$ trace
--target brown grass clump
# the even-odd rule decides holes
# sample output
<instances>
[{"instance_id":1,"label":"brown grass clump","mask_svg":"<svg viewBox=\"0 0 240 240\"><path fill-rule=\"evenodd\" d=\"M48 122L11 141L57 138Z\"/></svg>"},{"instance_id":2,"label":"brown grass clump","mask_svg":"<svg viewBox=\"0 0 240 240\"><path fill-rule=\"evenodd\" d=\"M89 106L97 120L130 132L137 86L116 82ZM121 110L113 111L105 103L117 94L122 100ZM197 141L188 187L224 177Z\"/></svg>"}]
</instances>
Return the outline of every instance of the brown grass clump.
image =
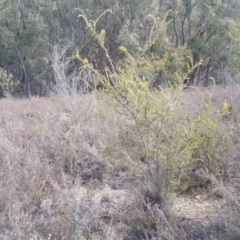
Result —
<instances>
[{"instance_id":1,"label":"brown grass clump","mask_svg":"<svg viewBox=\"0 0 240 240\"><path fill-rule=\"evenodd\" d=\"M239 155L240 132L238 111L239 105L232 93L232 89L217 87L212 98L216 108L220 109L224 100L233 107L224 113L219 123L223 127L230 127L233 132L233 143L230 153L222 160L224 169L216 174L204 172L201 176L201 171L196 169L195 176L207 179L207 183L203 181L202 185L193 186L193 179L187 174L188 186L183 188L179 187L172 191L167 198L162 195L155 183L145 176L140 177L137 165L144 174L144 160L137 141L134 129L126 133L123 125L118 124L124 120L124 116L110 108L93 94L65 96L42 99L37 98L16 100L5 99L1 100L0 109L0 180L0 239L9 239L139 239L239 239L240 235L239 229L240 211L239 205L240 179L239 172L240 168ZM194 90L188 89L179 103L185 111L199 113L202 107L201 98ZM208 96L205 89L202 89L203 96Z\"/></svg>"}]
</instances>

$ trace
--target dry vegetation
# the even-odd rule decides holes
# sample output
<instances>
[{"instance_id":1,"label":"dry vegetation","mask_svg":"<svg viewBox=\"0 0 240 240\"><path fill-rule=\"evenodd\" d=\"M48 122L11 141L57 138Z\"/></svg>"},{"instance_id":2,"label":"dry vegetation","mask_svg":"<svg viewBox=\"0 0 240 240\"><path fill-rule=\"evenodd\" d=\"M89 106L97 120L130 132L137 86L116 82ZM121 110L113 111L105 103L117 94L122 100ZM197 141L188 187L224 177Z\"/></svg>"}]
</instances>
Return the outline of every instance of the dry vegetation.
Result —
<instances>
[{"instance_id":1,"label":"dry vegetation","mask_svg":"<svg viewBox=\"0 0 240 240\"><path fill-rule=\"evenodd\" d=\"M187 186L175 189L170 195L162 197L154 184L139 177L134 165L128 160L129 156L117 148L120 141L134 155L136 160L140 157L131 144L134 136L123 136L119 129L119 122L124 116L113 111L93 94L78 96L74 95L70 97L37 98L17 100L3 99L0 103L0 205L0 239L100 239L181 239L240 239L240 155L239 148L240 140L239 99L240 93L236 87L217 87L212 100L215 108L220 109L225 99L231 107L222 117L220 124L224 127L230 127L233 134L233 139L230 153L221 160L224 167L219 173L214 174L198 171L184 177L189 179L181 182ZM202 108L200 95L194 89L186 89L180 103L187 106L188 111L197 113ZM202 89L204 97L208 98L207 89ZM200 179L197 184L193 183L196 178Z\"/></svg>"}]
</instances>

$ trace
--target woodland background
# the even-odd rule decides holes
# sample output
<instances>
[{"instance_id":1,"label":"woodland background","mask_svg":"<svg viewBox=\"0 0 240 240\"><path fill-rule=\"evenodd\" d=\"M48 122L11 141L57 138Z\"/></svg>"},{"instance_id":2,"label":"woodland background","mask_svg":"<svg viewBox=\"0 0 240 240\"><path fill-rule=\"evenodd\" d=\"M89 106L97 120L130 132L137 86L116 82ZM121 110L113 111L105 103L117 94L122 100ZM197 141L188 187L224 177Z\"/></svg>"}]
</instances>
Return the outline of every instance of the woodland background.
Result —
<instances>
[{"instance_id":1,"label":"woodland background","mask_svg":"<svg viewBox=\"0 0 240 240\"><path fill-rule=\"evenodd\" d=\"M77 17L80 13L78 9L84 10L88 18L95 20L105 9L111 9L113 13L107 13L98 22L96 31L106 30L105 45L115 67L123 57L118 48L122 45L134 56L139 55L148 39L153 23L149 15L152 15L161 22L167 12L169 13L164 21L168 23L147 53L148 60L153 63L142 70L150 79L154 75L154 83L163 85L175 82L177 74L187 73L186 64L191 56L194 65L202 58L203 64L190 73L185 81L191 84L196 81L201 84L208 85L210 76L214 78L217 83L224 83L232 81L238 81L239 75L240 33L240 4L238 0L164 0L91 0L87 1L81 0L54 0L50 1L38 0L1 0L0 5L0 63L1 71L0 84L1 88L0 95L3 96L6 91L14 96L48 95L58 80L54 72L58 66L64 63L69 82L73 74L78 75L79 62L66 60L67 58L74 55L77 49L98 70L103 73L105 68L109 64L106 59L106 55L96 39L86 27L82 18Z\"/></svg>"}]
</instances>

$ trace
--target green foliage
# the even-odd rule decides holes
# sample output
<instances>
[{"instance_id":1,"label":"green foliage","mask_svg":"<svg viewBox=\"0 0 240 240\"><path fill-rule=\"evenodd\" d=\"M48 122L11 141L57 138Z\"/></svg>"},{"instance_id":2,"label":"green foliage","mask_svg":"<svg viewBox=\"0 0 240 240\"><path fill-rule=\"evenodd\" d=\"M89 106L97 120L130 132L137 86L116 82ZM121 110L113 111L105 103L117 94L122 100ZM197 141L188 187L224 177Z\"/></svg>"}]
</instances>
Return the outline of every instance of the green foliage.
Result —
<instances>
[{"instance_id":1,"label":"green foliage","mask_svg":"<svg viewBox=\"0 0 240 240\"><path fill-rule=\"evenodd\" d=\"M12 86L13 88L13 78L12 74L10 74L5 70L0 67L0 97L4 97L5 96L5 92L9 92L9 90Z\"/></svg>"},{"instance_id":2,"label":"green foliage","mask_svg":"<svg viewBox=\"0 0 240 240\"><path fill-rule=\"evenodd\" d=\"M40 1L38 4L34 2L26 0L17 2L15 1L10 2L4 1L0 26L1 30L0 45L0 57L1 65L11 73L14 75L14 83L15 87L9 94L18 95L26 94L31 92L30 86L32 86L33 93L35 93L37 83L40 85L48 80L50 70L49 63L49 54L50 50L49 46L47 32L48 34L48 26L44 22L43 17L39 14L37 5L41 5Z\"/></svg>"},{"instance_id":3,"label":"green foliage","mask_svg":"<svg viewBox=\"0 0 240 240\"><path fill-rule=\"evenodd\" d=\"M202 81L206 84L211 83L210 78L214 77L217 83L224 81L223 72L232 72L228 59L232 57L232 54L229 50L229 44L237 39L233 29L238 29L233 26L239 22L239 14L234 9L239 7L239 3L234 1L222 2L216 0L208 1L203 0L199 1L182 1L169 1L165 4L166 9L173 9L169 16L173 20L168 29L168 35L172 34L171 42L175 48L179 48L181 46L185 46L192 52L192 56L195 63L201 58L203 59L203 65L198 67L194 72L189 75L192 84L197 77L198 81Z\"/></svg>"}]
</instances>

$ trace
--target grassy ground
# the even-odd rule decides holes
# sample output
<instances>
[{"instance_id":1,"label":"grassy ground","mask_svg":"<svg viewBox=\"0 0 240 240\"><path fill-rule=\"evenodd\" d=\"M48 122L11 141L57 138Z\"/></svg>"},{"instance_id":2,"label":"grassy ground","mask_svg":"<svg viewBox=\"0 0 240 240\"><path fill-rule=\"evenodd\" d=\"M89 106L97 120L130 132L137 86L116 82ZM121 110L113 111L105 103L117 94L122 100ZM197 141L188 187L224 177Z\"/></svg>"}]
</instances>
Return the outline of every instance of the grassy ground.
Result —
<instances>
[{"instance_id":1,"label":"grassy ground","mask_svg":"<svg viewBox=\"0 0 240 240\"><path fill-rule=\"evenodd\" d=\"M200 185L187 185L179 188L163 200L153 185L140 181L133 168L128 165L128 157L112 147L108 148L109 141L113 146L117 135L120 139L118 121L122 116L98 101L94 94L80 96L24 99L19 100L3 99L0 103L0 239L117 239L224 239L240 239L240 122L238 117L240 92L236 87L223 87L217 86L212 99L215 108L220 109L225 99L231 108L229 112L223 116L219 125L230 128L234 135L229 155L221 160L225 169L217 175L204 172L199 172L192 176L187 176L191 182L195 175L202 180ZM185 105L187 110L196 114L202 109L201 96L192 89L186 89L180 103ZM204 98L208 99L208 93L212 89L201 89ZM126 139L122 137L123 145ZM110 155L106 153L112 151Z\"/></svg>"}]
</instances>

